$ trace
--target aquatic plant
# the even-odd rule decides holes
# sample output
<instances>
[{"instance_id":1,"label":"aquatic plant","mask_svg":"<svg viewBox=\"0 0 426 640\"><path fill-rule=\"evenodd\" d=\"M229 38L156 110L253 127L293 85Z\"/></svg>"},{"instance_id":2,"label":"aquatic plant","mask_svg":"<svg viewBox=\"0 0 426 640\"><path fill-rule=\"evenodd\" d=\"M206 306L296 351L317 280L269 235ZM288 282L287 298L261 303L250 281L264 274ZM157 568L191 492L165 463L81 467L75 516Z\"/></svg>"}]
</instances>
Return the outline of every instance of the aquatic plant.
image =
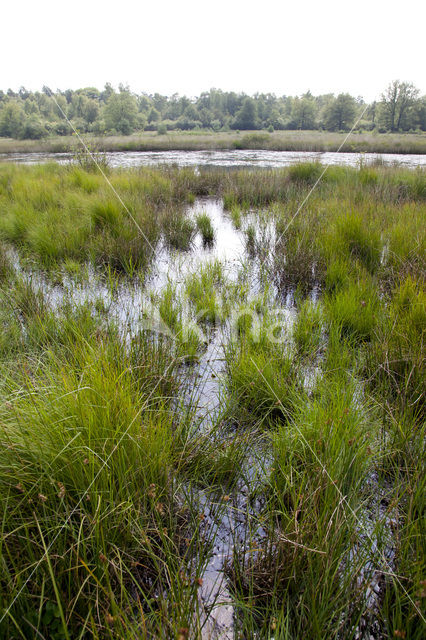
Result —
<instances>
[{"instance_id":1,"label":"aquatic plant","mask_svg":"<svg viewBox=\"0 0 426 640\"><path fill-rule=\"evenodd\" d=\"M214 229L210 218L207 213L203 212L196 216L196 224L199 231L202 237L203 243L206 245L211 245L214 240Z\"/></svg>"},{"instance_id":2,"label":"aquatic plant","mask_svg":"<svg viewBox=\"0 0 426 640\"><path fill-rule=\"evenodd\" d=\"M225 282L224 270L222 264L219 260L215 260L206 263L201 269L199 273L192 273L187 277L185 285L185 291L191 304L193 305L195 313L199 320L214 323L221 321L223 311L221 301L220 288Z\"/></svg>"}]
</instances>

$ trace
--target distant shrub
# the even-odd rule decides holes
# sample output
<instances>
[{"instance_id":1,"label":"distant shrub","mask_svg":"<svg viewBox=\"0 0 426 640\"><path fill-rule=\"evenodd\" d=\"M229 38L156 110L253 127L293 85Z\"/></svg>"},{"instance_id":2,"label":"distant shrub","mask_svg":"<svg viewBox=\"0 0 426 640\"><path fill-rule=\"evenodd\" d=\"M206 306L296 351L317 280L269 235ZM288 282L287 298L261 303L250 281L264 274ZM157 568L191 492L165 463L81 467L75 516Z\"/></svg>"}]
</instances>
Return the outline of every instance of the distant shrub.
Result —
<instances>
[{"instance_id":1,"label":"distant shrub","mask_svg":"<svg viewBox=\"0 0 426 640\"><path fill-rule=\"evenodd\" d=\"M163 135L167 134L167 128L166 124L162 123L157 126L157 135Z\"/></svg>"},{"instance_id":2,"label":"distant shrub","mask_svg":"<svg viewBox=\"0 0 426 640\"><path fill-rule=\"evenodd\" d=\"M176 129L177 127L177 121L172 120L168 119L164 119L162 122L166 127L168 132Z\"/></svg>"},{"instance_id":3,"label":"distant shrub","mask_svg":"<svg viewBox=\"0 0 426 640\"><path fill-rule=\"evenodd\" d=\"M200 126L201 122L197 120L193 120L184 116L180 118L179 119L176 124L179 129L184 131L189 130L193 130Z\"/></svg>"},{"instance_id":4,"label":"distant shrub","mask_svg":"<svg viewBox=\"0 0 426 640\"><path fill-rule=\"evenodd\" d=\"M65 121L61 121L54 124L53 132L57 135L62 136L70 135L72 133L72 129L69 124Z\"/></svg>"},{"instance_id":5,"label":"distant shrub","mask_svg":"<svg viewBox=\"0 0 426 640\"><path fill-rule=\"evenodd\" d=\"M35 118L29 118L25 124L24 130L23 137L27 139L37 140L47 136L48 133L45 127L40 121Z\"/></svg>"},{"instance_id":6,"label":"distant shrub","mask_svg":"<svg viewBox=\"0 0 426 640\"><path fill-rule=\"evenodd\" d=\"M116 128L121 134L126 135L130 135L132 132L134 130L130 121L128 118L122 117L117 123Z\"/></svg>"},{"instance_id":7,"label":"distant shrub","mask_svg":"<svg viewBox=\"0 0 426 640\"><path fill-rule=\"evenodd\" d=\"M269 134L265 133L253 133L244 135L240 141L236 141L234 145L236 149L254 149L263 148L265 144L269 141Z\"/></svg>"},{"instance_id":8,"label":"distant shrub","mask_svg":"<svg viewBox=\"0 0 426 640\"><path fill-rule=\"evenodd\" d=\"M92 129L91 127L92 132L96 134L97 135L104 135L106 131L106 128L105 121L101 119L97 119L92 125Z\"/></svg>"}]
</instances>

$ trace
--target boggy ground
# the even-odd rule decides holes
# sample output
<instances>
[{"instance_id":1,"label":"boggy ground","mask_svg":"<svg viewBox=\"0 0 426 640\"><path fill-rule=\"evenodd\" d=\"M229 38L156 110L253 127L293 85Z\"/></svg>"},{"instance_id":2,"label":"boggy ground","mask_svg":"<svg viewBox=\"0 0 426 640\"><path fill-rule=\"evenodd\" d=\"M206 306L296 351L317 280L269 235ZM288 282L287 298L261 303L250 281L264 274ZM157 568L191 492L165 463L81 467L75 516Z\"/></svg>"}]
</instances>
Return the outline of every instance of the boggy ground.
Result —
<instances>
[{"instance_id":1,"label":"boggy ground","mask_svg":"<svg viewBox=\"0 0 426 640\"><path fill-rule=\"evenodd\" d=\"M425 585L423 510L424 481L425 173L379 167L329 168L302 209L298 209L323 169L312 163L277 171L107 170L109 184L87 162L85 166L0 166L0 443L1 538L0 637L14 638L220 638L423 638ZM233 612L225 630L216 623L224 588L207 597L203 590L211 575L211 557L218 547L222 553L219 569L225 574L226 605ZM238 255L221 253L220 225L233 225ZM225 206L216 220L209 212L208 199ZM161 273L163 262L173 267Z\"/></svg>"}]
</instances>

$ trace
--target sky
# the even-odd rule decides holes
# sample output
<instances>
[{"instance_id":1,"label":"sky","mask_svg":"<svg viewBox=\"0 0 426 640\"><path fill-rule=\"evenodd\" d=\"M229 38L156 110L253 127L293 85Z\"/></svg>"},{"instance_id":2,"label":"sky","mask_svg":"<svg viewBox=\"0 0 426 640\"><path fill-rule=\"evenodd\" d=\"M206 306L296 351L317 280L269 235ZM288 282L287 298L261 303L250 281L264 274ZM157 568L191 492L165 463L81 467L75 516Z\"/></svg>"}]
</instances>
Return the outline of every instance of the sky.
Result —
<instances>
[{"instance_id":1,"label":"sky","mask_svg":"<svg viewBox=\"0 0 426 640\"><path fill-rule=\"evenodd\" d=\"M426 4L420 1L368 0L346 3L339 0L293 2L273 0L151 0L108 2L104 0L75 0L68 2L53 0L16 0L2 7L0 46L0 88L40 90L44 84L53 90L89 86L101 88L108 82L117 87L120 82L129 86L132 91L195 96L213 87L247 93L272 92L278 95L299 95L309 89L314 94L347 92L370 101L378 98L392 79L411 81L426 94L424 47L426 16Z\"/></svg>"}]
</instances>

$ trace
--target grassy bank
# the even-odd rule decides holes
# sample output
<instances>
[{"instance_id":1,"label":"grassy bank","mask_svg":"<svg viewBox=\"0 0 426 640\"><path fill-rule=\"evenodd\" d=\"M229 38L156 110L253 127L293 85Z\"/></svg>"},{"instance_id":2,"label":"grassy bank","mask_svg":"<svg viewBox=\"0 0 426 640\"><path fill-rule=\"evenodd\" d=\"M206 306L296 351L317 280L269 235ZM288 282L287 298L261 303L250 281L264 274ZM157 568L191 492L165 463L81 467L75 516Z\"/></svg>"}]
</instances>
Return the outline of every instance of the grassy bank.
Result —
<instances>
[{"instance_id":1,"label":"grassy bank","mask_svg":"<svg viewBox=\"0 0 426 640\"><path fill-rule=\"evenodd\" d=\"M170 132L164 135L148 132L126 136L95 137L87 135L83 138L103 151L118 151L215 150L260 149L275 151L336 151L343 144L341 152L356 152L418 154L426 154L426 134L410 133L405 134L353 132L344 143L347 134L315 131L278 131L270 133L264 131L220 132ZM76 148L78 143L75 137L64 136L39 140L22 140L0 139L0 153L18 153L35 152L64 153Z\"/></svg>"},{"instance_id":2,"label":"grassy bank","mask_svg":"<svg viewBox=\"0 0 426 640\"><path fill-rule=\"evenodd\" d=\"M424 228L426 173L384 167L330 168L302 210L298 209L322 170L317 164L301 164L282 170L228 172L170 168L105 171L119 198L92 167L0 165L0 479L1 513L0 637L11 638L158 638L179 640L214 637L215 610L222 604L234 607L229 632L237 639L338 639L407 637L419 640L424 636L424 468L425 416L424 371L426 233ZM214 217L202 208L190 209L195 200L210 196L223 201L222 223L232 224L246 251L239 259L217 257L220 234ZM209 579L218 566L225 576L226 594L212 590ZM176 272L160 271L164 262L175 265Z\"/></svg>"}]
</instances>

